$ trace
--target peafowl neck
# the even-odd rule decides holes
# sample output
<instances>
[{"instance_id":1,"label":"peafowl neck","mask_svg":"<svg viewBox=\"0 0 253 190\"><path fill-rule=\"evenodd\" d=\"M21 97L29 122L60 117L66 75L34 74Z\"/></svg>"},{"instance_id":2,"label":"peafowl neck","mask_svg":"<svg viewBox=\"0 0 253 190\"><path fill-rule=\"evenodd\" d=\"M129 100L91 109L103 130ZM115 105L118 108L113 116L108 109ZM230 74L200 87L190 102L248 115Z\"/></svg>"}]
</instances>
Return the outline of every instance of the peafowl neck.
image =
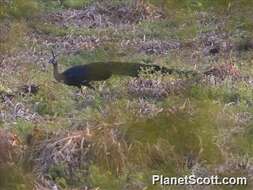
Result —
<instances>
[{"instance_id":1,"label":"peafowl neck","mask_svg":"<svg viewBox=\"0 0 253 190\"><path fill-rule=\"evenodd\" d=\"M53 67L53 73L55 78L58 82L62 82L64 80L63 75L59 73L58 66L58 64L54 64Z\"/></svg>"}]
</instances>

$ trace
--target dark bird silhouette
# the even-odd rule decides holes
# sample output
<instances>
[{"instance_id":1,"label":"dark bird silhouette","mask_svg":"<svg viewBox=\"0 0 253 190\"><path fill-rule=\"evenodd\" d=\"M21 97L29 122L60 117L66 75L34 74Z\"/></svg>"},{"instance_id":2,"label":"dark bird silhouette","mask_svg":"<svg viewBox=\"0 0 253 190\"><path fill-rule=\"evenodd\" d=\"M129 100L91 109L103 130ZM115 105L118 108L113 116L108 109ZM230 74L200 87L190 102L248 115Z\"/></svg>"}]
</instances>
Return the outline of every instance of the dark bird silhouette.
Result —
<instances>
[{"instance_id":1,"label":"dark bird silhouette","mask_svg":"<svg viewBox=\"0 0 253 190\"><path fill-rule=\"evenodd\" d=\"M194 75L194 71L182 71L175 69L170 69L156 65L152 65L136 63L118 62L96 62L83 65L79 65L71 67L61 73L59 73L57 60L55 55L52 50L52 57L49 61L53 66L53 71L55 79L59 82L61 82L67 85L75 86L81 89L82 86L86 86L94 90L94 87L89 83L92 81L103 81L109 79L113 75L123 75L127 76L138 77L142 70L147 70L152 73L156 72L160 72L163 74L169 74L176 73L180 75Z\"/></svg>"}]
</instances>

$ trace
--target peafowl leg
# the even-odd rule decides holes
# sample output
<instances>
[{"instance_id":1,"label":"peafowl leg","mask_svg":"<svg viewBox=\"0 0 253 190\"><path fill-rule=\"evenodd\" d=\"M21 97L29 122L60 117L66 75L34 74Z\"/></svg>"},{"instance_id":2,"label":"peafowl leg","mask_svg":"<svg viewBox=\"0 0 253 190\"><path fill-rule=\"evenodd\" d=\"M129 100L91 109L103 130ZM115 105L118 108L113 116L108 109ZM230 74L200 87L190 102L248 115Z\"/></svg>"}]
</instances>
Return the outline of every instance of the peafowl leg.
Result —
<instances>
[{"instance_id":1,"label":"peafowl leg","mask_svg":"<svg viewBox=\"0 0 253 190\"><path fill-rule=\"evenodd\" d=\"M81 95L84 95L84 91L82 86L80 89L81 93Z\"/></svg>"},{"instance_id":2,"label":"peafowl leg","mask_svg":"<svg viewBox=\"0 0 253 190\"><path fill-rule=\"evenodd\" d=\"M84 92L82 86L81 85L77 87L80 89L81 95L84 95Z\"/></svg>"},{"instance_id":3,"label":"peafowl leg","mask_svg":"<svg viewBox=\"0 0 253 190\"><path fill-rule=\"evenodd\" d=\"M91 89L95 90L95 88L87 81L83 81L82 84L83 85Z\"/></svg>"}]
</instances>

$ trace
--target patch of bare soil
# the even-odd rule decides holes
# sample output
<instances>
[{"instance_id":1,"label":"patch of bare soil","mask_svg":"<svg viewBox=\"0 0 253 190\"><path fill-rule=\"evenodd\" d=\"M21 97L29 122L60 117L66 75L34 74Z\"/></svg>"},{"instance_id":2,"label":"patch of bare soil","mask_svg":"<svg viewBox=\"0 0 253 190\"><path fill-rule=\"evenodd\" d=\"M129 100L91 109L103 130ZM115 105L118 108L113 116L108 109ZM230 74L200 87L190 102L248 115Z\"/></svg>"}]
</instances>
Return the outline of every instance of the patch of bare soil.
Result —
<instances>
[{"instance_id":1,"label":"patch of bare soil","mask_svg":"<svg viewBox=\"0 0 253 190\"><path fill-rule=\"evenodd\" d=\"M129 82L128 85L128 90L129 94L139 97L150 97L158 99L167 97L170 94L175 94L181 92L185 87L185 81L181 80L169 82L166 82L158 80L147 79L137 78L139 79L134 79Z\"/></svg>"},{"instance_id":2,"label":"patch of bare soil","mask_svg":"<svg viewBox=\"0 0 253 190\"><path fill-rule=\"evenodd\" d=\"M231 39L231 35L227 33L225 29L226 27L226 22L228 22L228 18L226 17L222 19L219 18L215 15L209 12L199 12L198 15L198 23L199 27L205 28L209 28L208 29L207 31L202 31L197 35L195 40L194 40L197 45L196 47L202 55L207 56L213 56L223 54L231 51L233 47L232 41Z\"/></svg>"},{"instance_id":3,"label":"patch of bare soil","mask_svg":"<svg viewBox=\"0 0 253 190\"><path fill-rule=\"evenodd\" d=\"M139 0L134 0L131 4L125 3L118 4L116 5L112 5L105 1L98 3L92 5L82 10L72 10L70 9L48 14L45 18L45 21L49 21L50 23L55 24L59 26L65 26L88 27L92 28L93 27L105 27L117 25L128 24L136 24L142 20L149 19L159 19L163 17L162 11L151 5Z\"/></svg>"},{"instance_id":4,"label":"patch of bare soil","mask_svg":"<svg viewBox=\"0 0 253 190\"><path fill-rule=\"evenodd\" d=\"M242 35L237 31L227 31L227 27L226 25L230 22L229 17L230 16L226 17L219 18L211 13L201 12L200 11L198 19L199 25L199 26L204 28L208 28L210 29L206 32L200 32L195 40L194 40L197 45L199 52L200 52L205 56L209 56L224 55L228 54L233 51L234 52L240 52L253 50L253 40L250 38L246 36L242 36L240 40L239 41L235 41L234 37L237 36L237 37Z\"/></svg>"},{"instance_id":5,"label":"patch of bare soil","mask_svg":"<svg viewBox=\"0 0 253 190\"><path fill-rule=\"evenodd\" d=\"M35 41L33 42L40 45L44 48L41 48L47 50L51 48L55 48L61 52L65 54L76 53L74 52L85 50L92 50L99 46L101 44L101 40L98 38L94 36L72 35L67 35L62 37L56 36L42 35L38 35L34 33L35 34L30 34L30 36L28 37L30 41Z\"/></svg>"},{"instance_id":6,"label":"patch of bare soil","mask_svg":"<svg viewBox=\"0 0 253 190\"><path fill-rule=\"evenodd\" d=\"M0 65L0 70L3 75L7 73L9 74L13 73L14 75L19 72L20 62L27 64L35 64L40 66L41 70L46 70L48 65L48 61L51 55L51 49L58 51L56 52L61 52L61 55L75 53L85 50L91 50L96 48L102 43L100 39L95 37L85 36L69 36L59 37L44 35L31 34L26 37L25 43L27 43L27 47L15 52L7 54L7 53L3 55L2 61ZM30 42L30 46L28 45Z\"/></svg>"},{"instance_id":7,"label":"patch of bare soil","mask_svg":"<svg viewBox=\"0 0 253 190\"><path fill-rule=\"evenodd\" d=\"M248 156L232 157L232 155L228 155L227 161L223 164L216 167L215 169L217 173L222 174L227 174L232 172L235 173L241 173L245 175L243 176L247 176L248 180L251 181L253 180L253 163L251 158L248 158Z\"/></svg>"},{"instance_id":8,"label":"patch of bare soil","mask_svg":"<svg viewBox=\"0 0 253 190\"><path fill-rule=\"evenodd\" d=\"M171 42L153 41L145 41L141 43L139 43L138 51L141 52L143 52L147 54L159 54L157 55L163 54L167 54L172 50L177 50L181 48L181 46L180 42L171 41Z\"/></svg>"},{"instance_id":9,"label":"patch of bare soil","mask_svg":"<svg viewBox=\"0 0 253 190\"><path fill-rule=\"evenodd\" d=\"M12 123L17 121L17 119L21 119L20 118L25 120L34 122L38 122L42 120L42 117L31 108L32 107L25 104L27 103L21 102L15 97L18 95L26 96L28 95L32 95L37 93L39 89L40 88L36 85L30 84L32 85L25 85L21 86L15 91L8 92L4 91L0 91L0 120L7 124L8 123Z\"/></svg>"},{"instance_id":10,"label":"patch of bare soil","mask_svg":"<svg viewBox=\"0 0 253 190\"><path fill-rule=\"evenodd\" d=\"M27 106L20 102L16 102L11 100L7 97L6 97L4 102L0 105L1 110L0 113L0 119L6 123L14 122L19 118L21 118L28 121L38 122L41 120L41 116L40 116L36 113L30 110Z\"/></svg>"},{"instance_id":11,"label":"patch of bare soil","mask_svg":"<svg viewBox=\"0 0 253 190\"><path fill-rule=\"evenodd\" d=\"M130 48L134 49L139 53L143 53L151 55L164 55L168 54L172 51L176 51L181 49L181 48L185 47L185 45L178 41L173 40L169 41L153 40L148 40L142 39L136 38L138 39L128 40L122 40L120 44L122 48L126 48L126 49Z\"/></svg>"},{"instance_id":12,"label":"patch of bare soil","mask_svg":"<svg viewBox=\"0 0 253 190\"><path fill-rule=\"evenodd\" d=\"M44 67L45 67L45 62L48 62L48 56L46 52L41 50L38 50L31 48L27 49L25 49L9 54L5 53L2 62L0 66L0 70L2 73L4 75L8 73L8 75L15 75L21 71L22 65L23 63L28 64L26 63L40 65Z\"/></svg>"}]
</instances>

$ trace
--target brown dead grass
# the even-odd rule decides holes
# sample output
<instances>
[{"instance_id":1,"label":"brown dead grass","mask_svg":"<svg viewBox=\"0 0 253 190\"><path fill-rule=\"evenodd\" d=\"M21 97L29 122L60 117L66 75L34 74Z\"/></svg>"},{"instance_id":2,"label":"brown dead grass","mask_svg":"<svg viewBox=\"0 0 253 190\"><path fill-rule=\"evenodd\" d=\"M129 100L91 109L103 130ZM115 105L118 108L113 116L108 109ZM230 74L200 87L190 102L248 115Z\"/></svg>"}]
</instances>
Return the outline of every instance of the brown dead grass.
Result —
<instances>
[{"instance_id":1,"label":"brown dead grass","mask_svg":"<svg viewBox=\"0 0 253 190\"><path fill-rule=\"evenodd\" d=\"M0 129L0 165L3 164L14 162L16 162L15 161L19 155L22 148L20 139L18 138L16 134L10 132L3 129Z\"/></svg>"}]
</instances>

